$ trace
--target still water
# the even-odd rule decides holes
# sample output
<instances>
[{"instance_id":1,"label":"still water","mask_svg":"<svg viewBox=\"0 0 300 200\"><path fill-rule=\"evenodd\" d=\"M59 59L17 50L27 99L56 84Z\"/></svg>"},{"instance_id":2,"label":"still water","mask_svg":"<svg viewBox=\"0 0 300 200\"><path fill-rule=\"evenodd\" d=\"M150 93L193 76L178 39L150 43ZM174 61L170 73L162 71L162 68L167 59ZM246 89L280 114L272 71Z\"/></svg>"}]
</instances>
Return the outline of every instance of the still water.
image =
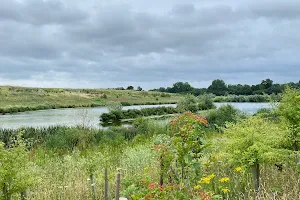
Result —
<instances>
[{"instance_id":1,"label":"still water","mask_svg":"<svg viewBox=\"0 0 300 200\"><path fill-rule=\"evenodd\" d=\"M44 127L56 125L61 125L72 126L85 124L83 125L96 128L100 127L99 122L99 118L102 113L108 112L108 109L105 107L94 107L92 108L81 108L59 109L51 110L31 111L13 114L4 115L0 115L0 128L19 128L23 126L28 127ZM150 108L156 107L169 106L176 107L176 104L165 104L167 105L161 104L163 105L149 105L127 106L123 107L123 110L133 109Z\"/></svg>"},{"instance_id":2,"label":"still water","mask_svg":"<svg viewBox=\"0 0 300 200\"><path fill-rule=\"evenodd\" d=\"M240 110L249 114L253 114L257 112L259 109L264 108L271 108L271 107L270 103L237 103L233 102L235 103L216 103L214 104L218 107L217 108L223 105L229 104Z\"/></svg>"},{"instance_id":3,"label":"still water","mask_svg":"<svg viewBox=\"0 0 300 200\"><path fill-rule=\"evenodd\" d=\"M99 116L103 113L108 112L107 108L103 107L96 107L92 108L78 108L62 109L50 110L32 111L20 113L5 115L0 115L0 128L19 128L23 126L28 127L44 127L56 125L62 125L73 126L83 124L90 127L99 128ZM258 109L263 108L270 108L270 104L266 103L215 103L217 107L226 104L230 104L239 109L250 114L255 113ZM131 106L127 106L123 108L124 110L131 109L136 109L157 107L168 106L176 107L175 103L170 105L170 104L164 105L149 105Z\"/></svg>"}]
</instances>

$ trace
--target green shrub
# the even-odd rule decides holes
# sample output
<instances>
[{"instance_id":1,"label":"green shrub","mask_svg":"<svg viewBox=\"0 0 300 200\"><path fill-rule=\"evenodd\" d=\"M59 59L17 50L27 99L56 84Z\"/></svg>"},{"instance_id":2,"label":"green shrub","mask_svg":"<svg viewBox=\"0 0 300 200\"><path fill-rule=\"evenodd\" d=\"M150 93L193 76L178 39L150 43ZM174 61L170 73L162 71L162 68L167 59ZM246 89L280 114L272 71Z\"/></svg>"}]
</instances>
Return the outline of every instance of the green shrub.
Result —
<instances>
[{"instance_id":1,"label":"green shrub","mask_svg":"<svg viewBox=\"0 0 300 200\"><path fill-rule=\"evenodd\" d=\"M262 108L258 110L254 115L255 116L260 116L262 118L267 119L272 121L276 121L279 122L280 120L280 116L277 112L272 109L268 108Z\"/></svg>"},{"instance_id":2,"label":"green shrub","mask_svg":"<svg viewBox=\"0 0 300 200\"><path fill-rule=\"evenodd\" d=\"M212 98L210 95L204 95L197 97L199 98L198 107L199 110L206 110L215 108L215 104L214 106Z\"/></svg>"},{"instance_id":3,"label":"green shrub","mask_svg":"<svg viewBox=\"0 0 300 200\"><path fill-rule=\"evenodd\" d=\"M182 111L182 112L187 111L195 112L198 111L198 105L197 98L195 96L191 95L186 95L185 98L184 98L180 101L179 101L177 105L178 109Z\"/></svg>"},{"instance_id":4,"label":"green shrub","mask_svg":"<svg viewBox=\"0 0 300 200\"><path fill-rule=\"evenodd\" d=\"M227 121L228 122L237 122L238 120L239 119L244 117L244 114L239 111L239 110L235 108L231 105L224 105L219 108L215 110L210 111L206 116L210 126L213 127L224 127Z\"/></svg>"},{"instance_id":5,"label":"green shrub","mask_svg":"<svg viewBox=\"0 0 300 200\"><path fill-rule=\"evenodd\" d=\"M141 110L135 109L124 110L116 112L103 113L100 117L100 120L104 123L115 122L119 121L123 119L131 119L140 117L144 117L156 115L162 115L178 113L180 112L179 109L172 107L159 107L155 108L142 108Z\"/></svg>"},{"instance_id":6,"label":"green shrub","mask_svg":"<svg viewBox=\"0 0 300 200\"><path fill-rule=\"evenodd\" d=\"M131 106L132 104L128 102L121 102L121 105L124 106Z\"/></svg>"},{"instance_id":7,"label":"green shrub","mask_svg":"<svg viewBox=\"0 0 300 200\"><path fill-rule=\"evenodd\" d=\"M3 143L0 142L0 185L2 192L1 197L4 199L11 199L11 197L17 193L26 192L26 190L35 184L35 174L33 169L34 165L29 160L29 152L27 152L26 146L24 142L21 138L21 135L19 135L17 140L15 140L13 145L9 148L5 148Z\"/></svg>"},{"instance_id":8,"label":"green shrub","mask_svg":"<svg viewBox=\"0 0 300 200\"><path fill-rule=\"evenodd\" d=\"M118 102L111 101L107 103L106 106L110 113L111 112L115 112L113 111L121 112L122 110L122 104L119 102Z\"/></svg>"}]
</instances>

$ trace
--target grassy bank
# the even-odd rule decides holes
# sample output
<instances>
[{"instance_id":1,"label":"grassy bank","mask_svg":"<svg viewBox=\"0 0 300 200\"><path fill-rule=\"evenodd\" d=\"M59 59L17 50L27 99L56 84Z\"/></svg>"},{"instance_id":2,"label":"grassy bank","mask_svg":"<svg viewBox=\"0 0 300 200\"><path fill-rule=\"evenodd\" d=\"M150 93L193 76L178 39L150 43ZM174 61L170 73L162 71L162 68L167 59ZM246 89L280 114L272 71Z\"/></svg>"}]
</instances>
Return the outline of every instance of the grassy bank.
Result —
<instances>
[{"instance_id":1,"label":"grassy bank","mask_svg":"<svg viewBox=\"0 0 300 200\"><path fill-rule=\"evenodd\" d=\"M108 101L116 101L121 102L124 106L133 105L140 105L163 104L175 103L181 99L181 95L160 93L161 92L151 92L127 90L98 89L65 89L43 88L28 88L22 87L0 86L0 113L11 113L28 111L33 110L55 109L62 108L105 106Z\"/></svg>"},{"instance_id":2,"label":"grassy bank","mask_svg":"<svg viewBox=\"0 0 300 200\"><path fill-rule=\"evenodd\" d=\"M264 94L266 95L235 95L219 96L215 96L213 99L214 102L256 102L254 103L262 102L279 101L280 101L281 97L280 95L270 95Z\"/></svg>"}]
</instances>

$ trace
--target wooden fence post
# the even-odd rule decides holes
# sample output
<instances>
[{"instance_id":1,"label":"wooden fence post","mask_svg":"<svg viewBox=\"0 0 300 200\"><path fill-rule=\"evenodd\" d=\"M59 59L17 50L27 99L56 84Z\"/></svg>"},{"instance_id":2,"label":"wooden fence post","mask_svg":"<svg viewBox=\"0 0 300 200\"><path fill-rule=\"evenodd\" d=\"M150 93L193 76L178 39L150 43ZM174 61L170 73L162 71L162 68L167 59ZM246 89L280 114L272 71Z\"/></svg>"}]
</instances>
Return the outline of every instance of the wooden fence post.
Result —
<instances>
[{"instance_id":1,"label":"wooden fence post","mask_svg":"<svg viewBox=\"0 0 300 200\"><path fill-rule=\"evenodd\" d=\"M118 200L119 200L120 196L120 171L118 170L116 178L116 190L115 199Z\"/></svg>"},{"instance_id":2,"label":"wooden fence post","mask_svg":"<svg viewBox=\"0 0 300 200\"><path fill-rule=\"evenodd\" d=\"M21 197L21 200L27 200L28 196L27 198L27 193L28 192L24 191L20 193Z\"/></svg>"},{"instance_id":3,"label":"wooden fence post","mask_svg":"<svg viewBox=\"0 0 300 200\"><path fill-rule=\"evenodd\" d=\"M95 185L94 181L94 177L92 173L90 176L90 181L92 189L93 199L93 200L97 200L96 193Z\"/></svg>"},{"instance_id":4,"label":"wooden fence post","mask_svg":"<svg viewBox=\"0 0 300 200\"><path fill-rule=\"evenodd\" d=\"M11 197L8 193L8 189L6 185L6 183L4 183L2 190L3 196L5 200L11 200Z\"/></svg>"},{"instance_id":5,"label":"wooden fence post","mask_svg":"<svg viewBox=\"0 0 300 200\"><path fill-rule=\"evenodd\" d=\"M105 168L104 177L105 175L105 179L104 182L105 180L104 187L104 200L108 200L109 199L108 194L108 173L107 168Z\"/></svg>"},{"instance_id":6,"label":"wooden fence post","mask_svg":"<svg viewBox=\"0 0 300 200\"><path fill-rule=\"evenodd\" d=\"M252 169L253 179L255 192L257 193L259 192L260 182L260 174L259 163L256 161L252 167Z\"/></svg>"}]
</instances>

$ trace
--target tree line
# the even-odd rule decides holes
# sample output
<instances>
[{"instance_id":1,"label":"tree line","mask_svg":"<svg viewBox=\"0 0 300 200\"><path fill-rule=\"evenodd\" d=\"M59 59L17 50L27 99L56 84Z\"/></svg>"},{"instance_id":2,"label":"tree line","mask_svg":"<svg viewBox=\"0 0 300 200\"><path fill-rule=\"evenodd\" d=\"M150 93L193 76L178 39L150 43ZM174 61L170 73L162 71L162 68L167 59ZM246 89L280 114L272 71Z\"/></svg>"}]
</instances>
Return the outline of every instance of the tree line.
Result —
<instances>
[{"instance_id":1,"label":"tree line","mask_svg":"<svg viewBox=\"0 0 300 200\"><path fill-rule=\"evenodd\" d=\"M292 82L284 84L278 84L273 82L273 80L269 79L262 80L260 84L255 85L239 84L226 84L224 80L218 79L213 80L210 86L206 88L195 88L191 86L188 82L178 82L174 83L172 87L166 87L168 88L161 87L157 89L153 89L149 91L157 91L162 92L175 93L192 94L196 96L202 95L208 93L210 93L218 96L233 95L251 95L274 94L278 94L283 92L286 86L297 89L300 89L300 81L297 83Z\"/></svg>"}]
</instances>

